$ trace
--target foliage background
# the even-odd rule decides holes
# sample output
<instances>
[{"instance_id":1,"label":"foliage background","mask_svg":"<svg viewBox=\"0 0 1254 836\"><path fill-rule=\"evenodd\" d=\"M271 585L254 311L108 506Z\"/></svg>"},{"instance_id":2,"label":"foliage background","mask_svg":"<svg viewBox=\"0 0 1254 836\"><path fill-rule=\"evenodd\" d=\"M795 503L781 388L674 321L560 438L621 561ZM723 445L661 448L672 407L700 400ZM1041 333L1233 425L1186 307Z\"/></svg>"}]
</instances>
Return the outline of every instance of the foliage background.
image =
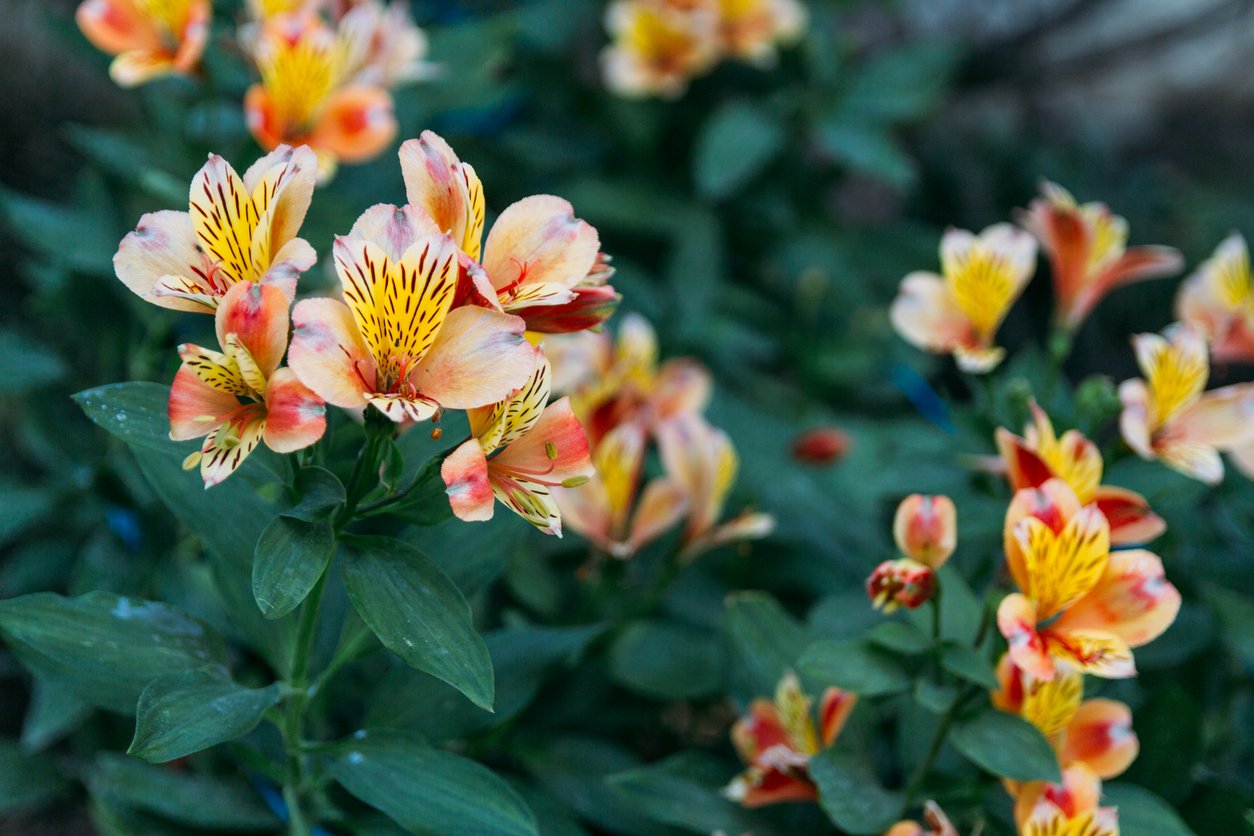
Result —
<instances>
[{"instance_id":1,"label":"foliage background","mask_svg":"<svg viewBox=\"0 0 1254 836\"><path fill-rule=\"evenodd\" d=\"M1162 21L1123 2L1017 3L1001 28L952 4L812 2L810 34L770 72L729 64L695 83L681 103L613 99L598 83L595 57L605 41L598 3L414 3L445 76L397 93L402 139L429 127L445 136L485 181L490 212L532 192L562 194L600 231L625 303L658 325L665 355L694 354L712 367L719 385L710 418L734 438L744 463L732 509L748 503L779 516L779 533L754 549L705 557L658 602L630 597L612 626L579 627L589 591L574 579L585 553L575 537L549 543L511 518L470 533L451 523L412 535L445 566L461 566L480 622L507 656L535 663L519 677L519 713L488 722L449 696L410 682L388 693L399 704L426 699L399 722L485 760L517 781L547 829L583 826L618 833L671 832L641 811L675 802L649 777L608 786L601 779L691 748L709 753L680 771L713 812L727 806L710 791L738 769L725 733L732 716L776 678L737 644L735 615L752 609L737 590L766 590L790 612L798 638L851 638L877 622L861 590L867 571L892 553L888 522L898 498L913 491L950 493L959 504L960 551L953 565L978 590L997 577L1004 488L967 473L965 455L992 453L992 426L971 418L971 395L947 365L922 356L893 337L884 312L902 274L931 267L944 225L980 228L1027 204L1042 176L1128 216L1133 242L1175 244L1194 266L1232 229L1254 234L1250 85L1224 76L1221 50L1254 40L1248 3L1184 3ZM178 363L172 349L199 325L144 306L112 277L111 255L142 212L183 205L186 183L210 149L241 165L257 155L237 109L246 78L236 57L209 49L218 88L207 104L189 82L168 81L134 93L116 90L72 21L72 3L4 0L0 39L8 66L0 141L0 596L101 589L172 601L200 615L210 611L198 541L175 523L121 446L93 427L67 395L108 381L170 379ZM1142 677L1104 689L1132 705L1143 753L1126 777L1174 804L1197 834L1254 831L1254 487L1234 475L1212 492L1154 465L1121 460L1109 480L1138 487L1170 525L1157 549L1186 602L1176 627L1137 655ZM56 701L0 650L0 830L69 833L88 828L83 783L115 813L176 830L190 826L155 808L100 751L126 749L129 719ZM1071 377L1132 375L1128 334L1168 323L1177 278L1113 293L1084 327L1067 370ZM302 234L323 254L365 206L404 195L394 154L344 170L316 199ZM1025 382L1040 396L1049 295L1044 267L1001 333L1018 352L998 378L994 395L1002 423L1018 428ZM906 702L861 710L849 737L891 785L916 760L936 718ZM941 758L953 806L986 806L991 833L1006 829L1009 805L997 788L971 798L973 769L950 752ZM833 424L851 435L852 451L834 467L816 468L790 458L796 432ZM1145 72L1190 48L1210 57L1211 71L1184 83ZM819 827L817 812L792 809L752 819L762 829ZM324 262L303 280L304 291L333 281ZM657 566L647 554L625 574L647 579ZM1066 421L1074 407L1060 390L1051 404ZM1249 369L1222 368L1215 380L1248 379ZM529 625L563 628L559 633L510 633ZM236 6L219 2L218 21L230 20Z\"/></svg>"}]
</instances>

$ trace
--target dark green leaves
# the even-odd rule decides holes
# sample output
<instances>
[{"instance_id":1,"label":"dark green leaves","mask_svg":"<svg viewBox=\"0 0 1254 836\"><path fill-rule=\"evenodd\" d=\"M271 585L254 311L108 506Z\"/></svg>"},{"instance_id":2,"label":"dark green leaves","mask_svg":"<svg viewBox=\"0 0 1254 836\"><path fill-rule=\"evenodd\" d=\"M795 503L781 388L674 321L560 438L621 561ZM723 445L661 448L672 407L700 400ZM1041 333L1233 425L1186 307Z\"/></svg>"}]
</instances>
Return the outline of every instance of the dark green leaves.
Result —
<instances>
[{"instance_id":1,"label":"dark green leaves","mask_svg":"<svg viewBox=\"0 0 1254 836\"><path fill-rule=\"evenodd\" d=\"M514 790L490 770L473 761L389 734L363 732L340 746L340 755L332 768L333 777L352 795L385 813L408 831L418 834L441 834L458 832L510 836L538 833L534 816Z\"/></svg>"},{"instance_id":2,"label":"dark green leaves","mask_svg":"<svg viewBox=\"0 0 1254 836\"><path fill-rule=\"evenodd\" d=\"M155 763L166 762L248 734L260 721L266 710L277 704L280 696L278 683L259 689L244 688L231 681L220 672L212 669L200 669L165 676L152 681L140 696L134 738L127 752Z\"/></svg>"},{"instance_id":3,"label":"dark green leaves","mask_svg":"<svg viewBox=\"0 0 1254 836\"><path fill-rule=\"evenodd\" d=\"M1018 781L1061 780L1056 756L1051 746L1036 727L1019 717L990 708L973 717L955 724L949 739L955 748L973 762L994 775Z\"/></svg>"},{"instance_id":4,"label":"dark green leaves","mask_svg":"<svg viewBox=\"0 0 1254 836\"><path fill-rule=\"evenodd\" d=\"M277 517L262 532L255 548L252 577L252 590L258 606L266 618L273 619L287 615L303 601L326 569L335 551L335 537L330 523L323 520L309 521L285 514Z\"/></svg>"},{"instance_id":5,"label":"dark green leaves","mask_svg":"<svg viewBox=\"0 0 1254 836\"><path fill-rule=\"evenodd\" d=\"M1103 785L1102 805L1117 807L1121 835L1126 836L1193 836L1193 832L1167 802L1153 793L1137 785L1128 783L1108 783Z\"/></svg>"},{"instance_id":6,"label":"dark green leaves","mask_svg":"<svg viewBox=\"0 0 1254 836\"><path fill-rule=\"evenodd\" d=\"M151 813L184 824L204 828L227 830L274 830L279 823L259 796L242 780L198 774L189 774L147 764L130 757L106 754L100 757L95 771L89 780L93 795L119 801L135 809Z\"/></svg>"},{"instance_id":7,"label":"dark green leaves","mask_svg":"<svg viewBox=\"0 0 1254 836\"><path fill-rule=\"evenodd\" d=\"M446 575L423 553L409 545L390 538L356 536L344 538L349 554L343 570L346 588L354 607L387 648L411 665L451 684L486 711L492 709L494 690L492 667L487 648L473 627L469 605Z\"/></svg>"},{"instance_id":8,"label":"dark green leaves","mask_svg":"<svg viewBox=\"0 0 1254 836\"><path fill-rule=\"evenodd\" d=\"M892 823L902 808L902 799L899 794L889 792L881 787L868 762L857 753L838 745L825 750L810 760L809 775L818 787L820 804L831 820L843 830L852 833L883 833Z\"/></svg>"},{"instance_id":9,"label":"dark green leaves","mask_svg":"<svg viewBox=\"0 0 1254 836\"><path fill-rule=\"evenodd\" d=\"M969 646L947 642L942 649L941 664L944 670L959 678L977 685L986 690L996 690L999 686L995 669L987 659Z\"/></svg>"},{"instance_id":10,"label":"dark green leaves","mask_svg":"<svg viewBox=\"0 0 1254 836\"><path fill-rule=\"evenodd\" d=\"M765 593L747 592L730 597L728 604L725 627L736 662L747 674L749 688L756 694L772 694L776 684L786 671L793 667L799 654L805 646L804 631L775 600Z\"/></svg>"},{"instance_id":11,"label":"dark green leaves","mask_svg":"<svg viewBox=\"0 0 1254 836\"><path fill-rule=\"evenodd\" d=\"M698 698L713 695L724 683L725 660L724 647L716 633L673 621L653 620L635 622L626 628L615 643L610 654L610 670L615 679L638 693L662 700Z\"/></svg>"},{"instance_id":12,"label":"dark green leaves","mask_svg":"<svg viewBox=\"0 0 1254 836\"><path fill-rule=\"evenodd\" d=\"M825 640L809 645L798 662L799 671L805 676L826 685L834 685L861 695L872 696L899 692L908 688L912 680L912 674L899 658L867 642L859 640L837 641Z\"/></svg>"},{"instance_id":13,"label":"dark green leaves","mask_svg":"<svg viewBox=\"0 0 1254 836\"><path fill-rule=\"evenodd\" d=\"M785 131L776 116L751 103L735 102L722 108L706 123L696 145L694 171L698 192L706 197L721 199L732 194L759 174L781 151L785 140Z\"/></svg>"},{"instance_id":14,"label":"dark green leaves","mask_svg":"<svg viewBox=\"0 0 1254 836\"><path fill-rule=\"evenodd\" d=\"M75 394L74 399L92 421L129 445L161 450L169 450L169 422L166 406L169 395L169 387L149 382L129 382L102 386Z\"/></svg>"},{"instance_id":15,"label":"dark green leaves","mask_svg":"<svg viewBox=\"0 0 1254 836\"><path fill-rule=\"evenodd\" d=\"M54 799L68 788L68 782L57 769L53 760L45 755L25 755L13 741L0 739L0 814L36 807Z\"/></svg>"},{"instance_id":16,"label":"dark green leaves","mask_svg":"<svg viewBox=\"0 0 1254 836\"><path fill-rule=\"evenodd\" d=\"M223 663L221 644L198 622L167 605L95 591L72 600L50 593L38 593L0 602L0 631L17 657L33 671L62 685L90 704L125 713L133 712L141 691L152 679L172 672Z\"/></svg>"}]
</instances>

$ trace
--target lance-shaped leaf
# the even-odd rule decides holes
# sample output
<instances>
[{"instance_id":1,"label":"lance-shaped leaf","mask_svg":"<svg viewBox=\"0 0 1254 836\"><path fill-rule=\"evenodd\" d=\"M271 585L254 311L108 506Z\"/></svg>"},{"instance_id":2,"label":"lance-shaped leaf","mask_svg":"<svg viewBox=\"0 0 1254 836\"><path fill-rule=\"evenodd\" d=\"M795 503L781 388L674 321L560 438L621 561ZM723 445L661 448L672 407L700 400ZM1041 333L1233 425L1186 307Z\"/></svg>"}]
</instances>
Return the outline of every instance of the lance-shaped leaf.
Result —
<instances>
[{"instance_id":1,"label":"lance-shaped leaf","mask_svg":"<svg viewBox=\"0 0 1254 836\"><path fill-rule=\"evenodd\" d=\"M949 740L956 749L977 765L994 775L1017 781L1061 781L1061 775L1054 750L1036 727L1022 718L990 708L972 717L954 724Z\"/></svg>"},{"instance_id":2,"label":"lance-shaped leaf","mask_svg":"<svg viewBox=\"0 0 1254 836\"><path fill-rule=\"evenodd\" d=\"M139 699L135 734L127 753L155 763L166 762L245 735L258 725L266 711L278 702L280 695L278 683L259 689L244 688L234 683L219 670L210 667L159 677L146 687Z\"/></svg>"},{"instance_id":3,"label":"lance-shaped leaf","mask_svg":"<svg viewBox=\"0 0 1254 836\"><path fill-rule=\"evenodd\" d=\"M899 692L909 687L913 679L913 673L900 658L867 642L858 640L841 641L823 640L811 644L803 653L798 661L798 671L810 680L836 686L861 695L872 696Z\"/></svg>"},{"instance_id":4,"label":"lance-shaped leaf","mask_svg":"<svg viewBox=\"0 0 1254 836\"><path fill-rule=\"evenodd\" d=\"M331 524L323 520L310 521L285 514L273 519L259 537L254 553L252 588L258 607L267 619L277 619L293 611L308 595L329 564L335 549L335 537Z\"/></svg>"},{"instance_id":5,"label":"lance-shaped leaf","mask_svg":"<svg viewBox=\"0 0 1254 836\"><path fill-rule=\"evenodd\" d=\"M903 806L900 794L887 791L880 784L865 757L838 744L825 750L810 760L808 767L809 773L819 790L820 805L832 821L845 831L856 834L882 833L890 826Z\"/></svg>"}]
</instances>

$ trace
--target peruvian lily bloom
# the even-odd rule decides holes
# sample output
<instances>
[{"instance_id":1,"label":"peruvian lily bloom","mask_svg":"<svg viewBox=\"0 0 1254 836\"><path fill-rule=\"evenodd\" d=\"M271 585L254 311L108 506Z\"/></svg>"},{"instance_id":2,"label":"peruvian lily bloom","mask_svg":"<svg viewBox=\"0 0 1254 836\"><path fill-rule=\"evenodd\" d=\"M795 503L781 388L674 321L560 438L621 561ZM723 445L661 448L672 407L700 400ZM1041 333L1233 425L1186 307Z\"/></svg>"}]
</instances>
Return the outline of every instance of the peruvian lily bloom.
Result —
<instances>
[{"instance_id":1,"label":"peruvian lily bloom","mask_svg":"<svg viewBox=\"0 0 1254 836\"><path fill-rule=\"evenodd\" d=\"M1119 826L1116 808L1098 806L1101 794L1101 780L1082 764L1075 764L1063 770L1062 784L1040 782L1027 785L1016 798L1015 815L1021 836L1119 836Z\"/></svg>"},{"instance_id":2,"label":"peruvian lily bloom","mask_svg":"<svg viewBox=\"0 0 1254 836\"><path fill-rule=\"evenodd\" d=\"M409 82L429 79L435 75L436 68L424 60L428 52L427 35L413 22L408 1L394 0L386 5L378 0L359 0L349 7L339 19L339 30L347 45L347 73L354 83L389 88Z\"/></svg>"},{"instance_id":3,"label":"peruvian lily bloom","mask_svg":"<svg viewBox=\"0 0 1254 836\"><path fill-rule=\"evenodd\" d=\"M289 363L303 381L329 403L354 410L371 405L396 422L436 419L444 408L471 409L502 402L526 382L536 368L538 351L524 339L522 320L497 311L473 307L452 307L458 280L457 249L449 235L431 232L430 221L410 207L377 205L363 214L349 234L336 239L333 254L345 301L327 298L302 300L293 311L294 332Z\"/></svg>"},{"instance_id":4,"label":"peruvian lily bloom","mask_svg":"<svg viewBox=\"0 0 1254 836\"><path fill-rule=\"evenodd\" d=\"M1003 320L1031 277L1035 268L1036 244L1031 236L1007 224L995 224L977 235L964 230L950 229L943 235L940 250L943 276L927 272L913 272L903 279L899 294L889 310L894 328L906 341L926 351L953 355L961 370L972 373L986 373L998 365L1004 357L1004 349L994 346L994 337Z\"/></svg>"},{"instance_id":5,"label":"peruvian lily bloom","mask_svg":"<svg viewBox=\"0 0 1254 836\"><path fill-rule=\"evenodd\" d=\"M956 549L957 532L956 507L948 496L912 494L902 501L895 512L893 531L895 543L905 556L934 569L940 569Z\"/></svg>"},{"instance_id":6,"label":"peruvian lily bloom","mask_svg":"<svg viewBox=\"0 0 1254 836\"><path fill-rule=\"evenodd\" d=\"M271 149L281 144L308 145L317 154L319 173L324 180L333 175L339 162L359 163L379 155L394 139L397 129L391 95L382 87L352 81L350 60L356 35L347 31L336 32L312 10L274 16L263 24L252 53L262 80L248 89L244 103L247 126L261 147Z\"/></svg>"},{"instance_id":7,"label":"peruvian lily bloom","mask_svg":"<svg viewBox=\"0 0 1254 836\"><path fill-rule=\"evenodd\" d=\"M297 236L311 201L316 175L316 162L310 149L281 146L252 165L241 179L225 159L213 154L191 182L188 212L160 211L143 215L136 229L123 239L113 261L117 276L134 293L153 304L180 311L213 313L228 290L237 283L258 283L277 287L289 302L294 298L297 277L316 263L317 255L308 243Z\"/></svg>"},{"instance_id":8,"label":"peruvian lily bloom","mask_svg":"<svg viewBox=\"0 0 1254 836\"><path fill-rule=\"evenodd\" d=\"M1157 246L1127 247L1128 227L1125 219L1112 214L1104 203L1078 204L1069 192L1056 184L1047 181L1042 184L1042 197L1035 199L1021 218L1022 224L1036 236L1050 260L1056 305L1055 314L1058 324L1068 330L1076 329L1102 298L1113 289L1142 280L1167 276L1180 270L1183 265L1181 254L1173 248Z\"/></svg>"},{"instance_id":9,"label":"peruvian lily bloom","mask_svg":"<svg viewBox=\"0 0 1254 836\"><path fill-rule=\"evenodd\" d=\"M924 803L924 812L925 826L913 821L907 820L896 822L883 836L959 836L958 832L940 807L936 802L930 800Z\"/></svg>"},{"instance_id":10,"label":"peruvian lily bloom","mask_svg":"<svg viewBox=\"0 0 1254 836\"><path fill-rule=\"evenodd\" d=\"M1176 302L1177 314L1182 321L1206 336L1212 357L1218 362L1254 363L1254 283L1246 240L1238 233L1233 233L1220 244L1210 259L1205 262L1182 285Z\"/></svg>"},{"instance_id":11,"label":"peruvian lily bloom","mask_svg":"<svg viewBox=\"0 0 1254 836\"><path fill-rule=\"evenodd\" d=\"M501 403L468 411L472 436L444 460L441 471L453 511L463 521L485 521L493 517L493 497L543 532L561 537L561 513L550 489L557 487L575 487L586 482L595 474L585 434L565 397L550 405L551 373L548 361L541 356L535 373L522 389Z\"/></svg>"},{"instance_id":12,"label":"peruvian lily bloom","mask_svg":"<svg viewBox=\"0 0 1254 836\"><path fill-rule=\"evenodd\" d=\"M1033 400L1030 404L1033 421L1026 428L1022 438L1003 428L996 430L996 440L1011 488L1015 491L1038 487L1053 477L1061 479L1074 491L1081 504L1095 503L1109 521L1111 542L1116 546L1147 542L1162 534L1167 526L1161 517L1151 511L1148 503L1143 496L1127 489L1101 484L1104 462L1096 445L1077 430L1068 430L1058 437L1047 414Z\"/></svg>"},{"instance_id":13,"label":"peruvian lily bloom","mask_svg":"<svg viewBox=\"0 0 1254 836\"><path fill-rule=\"evenodd\" d=\"M719 59L721 47L718 10L703 3L678 4L657 0L616 0L606 10L605 25L613 42L601 54L602 73L607 87L621 96L637 98L657 96L673 99L683 94L692 78L710 70Z\"/></svg>"},{"instance_id":14,"label":"peruvian lily bloom","mask_svg":"<svg viewBox=\"0 0 1254 836\"><path fill-rule=\"evenodd\" d=\"M1132 713L1125 703L1102 698L1083 700L1083 675L1062 665L1053 680L1045 682L1035 680L1018 669L1008 655L1003 657L996 670L1001 688L992 694L993 705L999 709L1022 717L1037 727L1053 747L1063 769L1080 763L1102 779L1114 778L1123 773L1139 754L1139 741L1132 727ZM1021 795L1025 787L1012 785L1012 795Z\"/></svg>"},{"instance_id":15,"label":"peruvian lily bloom","mask_svg":"<svg viewBox=\"0 0 1254 836\"><path fill-rule=\"evenodd\" d=\"M195 71L207 40L212 7L210 0L86 0L77 9L76 20L83 34L99 49L116 57L109 68L111 78L121 87L133 87L168 74L190 75Z\"/></svg>"},{"instance_id":16,"label":"peruvian lily bloom","mask_svg":"<svg viewBox=\"0 0 1254 836\"><path fill-rule=\"evenodd\" d=\"M1123 406L1120 422L1123 439L1143 459L1158 459L1184 475L1214 485L1223 480L1224 467L1219 453L1230 452L1241 471L1254 478L1254 384L1238 384L1204 392L1210 369L1205 341L1198 332L1186 326L1169 329L1165 336L1141 333L1132 339L1138 362L1144 377L1123 382L1118 390Z\"/></svg>"},{"instance_id":17,"label":"peruvian lily bloom","mask_svg":"<svg viewBox=\"0 0 1254 836\"><path fill-rule=\"evenodd\" d=\"M814 801L817 797L817 790L807 774L808 760L836 740L856 702L856 695L834 687L825 690L819 705L819 722L817 726L812 715L812 699L803 693L796 675L789 670L777 685L774 700L758 699L751 703L748 714L733 725L731 736L737 752L748 768L726 786L722 794L746 807L756 807L788 801Z\"/></svg>"},{"instance_id":18,"label":"peruvian lily bloom","mask_svg":"<svg viewBox=\"0 0 1254 836\"><path fill-rule=\"evenodd\" d=\"M424 209L440 230L449 231L465 257L463 263L468 281L463 289L476 303L525 317L530 331L569 331L598 324L612 313L619 297L603 283L612 272L600 250L599 236L593 227L576 217L569 202L550 195L534 195L515 202L502 212L483 242L485 200L481 182L471 165L461 162L449 145L439 136L427 130L417 139L405 141L399 153L409 203Z\"/></svg>"},{"instance_id":19,"label":"peruvian lily bloom","mask_svg":"<svg viewBox=\"0 0 1254 836\"><path fill-rule=\"evenodd\" d=\"M997 625L1008 643L1010 657L1015 665L1037 680L1052 681L1060 661L1079 671L1101 677L1118 678L1135 676L1132 649L1155 639L1173 623L1181 603L1179 592L1165 578L1161 559L1146 550L1110 551L1109 522L1094 503L1082 507L1073 490L1062 480L1050 479L1040 487L1019 490L1008 509L1005 526L1006 565L1021 592L1008 595L998 608Z\"/></svg>"},{"instance_id":20,"label":"peruvian lily bloom","mask_svg":"<svg viewBox=\"0 0 1254 836\"><path fill-rule=\"evenodd\" d=\"M722 431L712 427L698 413L686 413L670 419L656 428L661 458L667 473L683 490L688 498L688 520L683 533L682 559L691 560L704 551L728 544L766 537L774 530L774 518L766 514L746 512L724 522L719 522L728 494L735 481L739 465L739 458L728 436Z\"/></svg>"},{"instance_id":21,"label":"peruvian lily bloom","mask_svg":"<svg viewBox=\"0 0 1254 836\"><path fill-rule=\"evenodd\" d=\"M289 332L288 301L282 292L273 286L239 283L226 293L214 316L221 352L190 344L180 345L179 352L183 362L174 380L168 406L172 440L180 441L206 437L200 449L185 460L186 469L199 465L206 488L216 485L233 473L261 441L278 453L290 453L315 443L325 431L325 403L300 382L292 370L280 367Z\"/></svg>"},{"instance_id":22,"label":"peruvian lily bloom","mask_svg":"<svg viewBox=\"0 0 1254 836\"><path fill-rule=\"evenodd\" d=\"M795 41L803 34L807 20L806 7L796 0L718 0L721 47L726 54L761 66L770 66L776 61L776 45Z\"/></svg>"},{"instance_id":23,"label":"peruvian lily bloom","mask_svg":"<svg viewBox=\"0 0 1254 836\"><path fill-rule=\"evenodd\" d=\"M589 481L582 485L554 488L553 493L567 528L576 532L614 558L627 559L678 523L688 508L688 498L679 482L668 476L653 479L641 489L640 485L647 443L647 431L641 424L634 422L620 425L604 436L595 447L592 456L595 472Z\"/></svg>"}]
</instances>

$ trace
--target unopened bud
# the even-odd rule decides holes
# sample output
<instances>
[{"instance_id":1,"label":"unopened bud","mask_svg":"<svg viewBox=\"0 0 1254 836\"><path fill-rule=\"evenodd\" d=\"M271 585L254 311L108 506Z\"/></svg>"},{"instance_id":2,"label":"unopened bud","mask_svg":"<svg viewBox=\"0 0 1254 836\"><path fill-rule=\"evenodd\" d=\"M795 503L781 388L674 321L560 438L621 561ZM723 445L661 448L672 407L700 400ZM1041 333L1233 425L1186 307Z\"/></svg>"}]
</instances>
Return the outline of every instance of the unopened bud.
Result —
<instances>
[{"instance_id":1,"label":"unopened bud","mask_svg":"<svg viewBox=\"0 0 1254 836\"><path fill-rule=\"evenodd\" d=\"M940 568L952 554L956 546L956 510L953 502L948 497L914 494L902 501L897 510L894 521L894 538L902 554L934 569Z\"/></svg>"},{"instance_id":2,"label":"unopened bud","mask_svg":"<svg viewBox=\"0 0 1254 836\"><path fill-rule=\"evenodd\" d=\"M882 562L867 579L867 593L874 607L889 615L900 606L915 609L930 599L935 589L935 575L930 567L908 558Z\"/></svg>"},{"instance_id":3,"label":"unopened bud","mask_svg":"<svg viewBox=\"0 0 1254 836\"><path fill-rule=\"evenodd\" d=\"M801 433L795 437L792 446L792 457L798 461L810 464L825 465L837 462L847 454L850 448L850 440L847 434L835 427L819 427Z\"/></svg>"}]
</instances>

